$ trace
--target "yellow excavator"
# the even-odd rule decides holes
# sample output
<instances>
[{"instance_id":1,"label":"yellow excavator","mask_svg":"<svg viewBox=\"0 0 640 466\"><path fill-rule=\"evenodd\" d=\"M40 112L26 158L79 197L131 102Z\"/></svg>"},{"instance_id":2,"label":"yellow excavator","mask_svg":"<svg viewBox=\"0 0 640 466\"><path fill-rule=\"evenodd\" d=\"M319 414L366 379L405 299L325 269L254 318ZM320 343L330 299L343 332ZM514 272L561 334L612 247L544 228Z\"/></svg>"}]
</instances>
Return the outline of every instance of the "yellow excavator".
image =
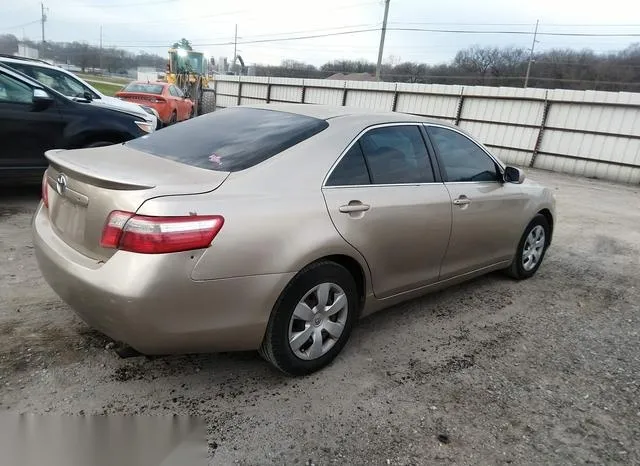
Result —
<instances>
[{"instance_id":1,"label":"yellow excavator","mask_svg":"<svg viewBox=\"0 0 640 466\"><path fill-rule=\"evenodd\" d=\"M194 102L194 112L196 116L213 110L212 105L212 99L215 106L214 100L213 90L209 89L208 60L202 52L198 52L181 48L171 48L168 52L169 59L167 64L166 75L166 81L179 87L185 94L189 98Z\"/></svg>"}]
</instances>

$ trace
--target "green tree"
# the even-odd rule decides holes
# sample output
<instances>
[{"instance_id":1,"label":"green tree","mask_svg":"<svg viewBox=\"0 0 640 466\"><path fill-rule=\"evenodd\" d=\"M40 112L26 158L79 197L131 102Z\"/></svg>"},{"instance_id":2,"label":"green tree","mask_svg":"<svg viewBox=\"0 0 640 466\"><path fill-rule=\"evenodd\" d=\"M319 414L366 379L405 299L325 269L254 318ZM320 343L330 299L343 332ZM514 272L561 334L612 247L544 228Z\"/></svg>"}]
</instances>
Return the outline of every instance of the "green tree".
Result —
<instances>
[{"instance_id":1,"label":"green tree","mask_svg":"<svg viewBox=\"0 0 640 466\"><path fill-rule=\"evenodd\" d=\"M172 48L180 48L191 51L193 50L192 46L190 42L190 41L183 37L180 41L176 42L172 45Z\"/></svg>"}]
</instances>

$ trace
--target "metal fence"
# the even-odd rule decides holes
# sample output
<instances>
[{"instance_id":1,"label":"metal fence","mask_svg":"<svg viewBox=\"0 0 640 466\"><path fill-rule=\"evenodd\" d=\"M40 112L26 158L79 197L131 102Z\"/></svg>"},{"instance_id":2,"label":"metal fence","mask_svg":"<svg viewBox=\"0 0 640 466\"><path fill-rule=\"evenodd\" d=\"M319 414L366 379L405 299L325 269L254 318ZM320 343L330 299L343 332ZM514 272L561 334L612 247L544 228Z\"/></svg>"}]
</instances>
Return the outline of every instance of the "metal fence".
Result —
<instances>
[{"instance_id":1,"label":"metal fence","mask_svg":"<svg viewBox=\"0 0 640 466\"><path fill-rule=\"evenodd\" d=\"M213 85L216 92L216 108L259 103L305 103L350 106L409 113L443 120L456 124L472 133L504 161L511 164L541 168L555 171L628 183L640 184L640 93L538 89L375 82L343 81L261 77L217 76Z\"/></svg>"}]
</instances>

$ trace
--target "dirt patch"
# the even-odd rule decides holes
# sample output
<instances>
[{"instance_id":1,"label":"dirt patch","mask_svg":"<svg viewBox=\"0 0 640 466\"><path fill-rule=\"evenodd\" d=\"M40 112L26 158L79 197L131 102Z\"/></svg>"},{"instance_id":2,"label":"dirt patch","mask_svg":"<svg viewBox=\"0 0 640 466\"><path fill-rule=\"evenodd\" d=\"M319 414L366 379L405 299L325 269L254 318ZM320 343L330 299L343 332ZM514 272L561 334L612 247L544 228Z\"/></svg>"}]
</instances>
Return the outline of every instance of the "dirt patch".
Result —
<instances>
[{"instance_id":1,"label":"dirt patch","mask_svg":"<svg viewBox=\"0 0 640 466\"><path fill-rule=\"evenodd\" d=\"M125 382L131 380L139 380L143 379L145 375L145 371L143 367L136 365L128 365L119 367L114 371L113 376L113 380L120 382Z\"/></svg>"},{"instance_id":2,"label":"dirt patch","mask_svg":"<svg viewBox=\"0 0 640 466\"><path fill-rule=\"evenodd\" d=\"M29 225L38 195L4 199L0 227L0 409L21 412L108 414L194 414L206 419L211 464L403 464L640 464L640 274L640 198L635 187L533 171L528 173L556 190L559 217L552 246L539 273L532 279L518 283L496 273L370 316L359 323L343 353L325 371L293 380L273 370L253 352L224 354L121 359L110 348L109 339L87 327L52 293L40 277L30 242Z\"/></svg>"}]
</instances>

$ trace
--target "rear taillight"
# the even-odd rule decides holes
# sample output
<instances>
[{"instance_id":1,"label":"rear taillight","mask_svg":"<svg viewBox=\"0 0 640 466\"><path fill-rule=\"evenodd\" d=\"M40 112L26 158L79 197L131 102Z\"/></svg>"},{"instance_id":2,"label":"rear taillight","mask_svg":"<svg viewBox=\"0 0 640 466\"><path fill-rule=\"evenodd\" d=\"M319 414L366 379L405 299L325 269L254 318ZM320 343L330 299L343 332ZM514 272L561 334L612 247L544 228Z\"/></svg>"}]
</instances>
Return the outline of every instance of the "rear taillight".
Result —
<instances>
[{"instance_id":1,"label":"rear taillight","mask_svg":"<svg viewBox=\"0 0 640 466\"><path fill-rule=\"evenodd\" d=\"M170 217L139 216L132 213L120 211L112 211L104 227L100 245L105 248L112 248L139 253L152 254L177 252L205 248L209 246L223 225L225 219L221 216L192 216Z\"/></svg>"},{"instance_id":2,"label":"rear taillight","mask_svg":"<svg viewBox=\"0 0 640 466\"><path fill-rule=\"evenodd\" d=\"M162 98L158 98L152 97L148 100L152 103L166 103L166 100Z\"/></svg>"},{"instance_id":3,"label":"rear taillight","mask_svg":"<svg viewBox=\"0 0 640 466\"><path fill-rule=\"evenodd\" d=\"M49 208L48 189L48 177L46 173L45 173L42 180L41 194L43 203L45 207Z\"/></svg>"}]
</instances>

